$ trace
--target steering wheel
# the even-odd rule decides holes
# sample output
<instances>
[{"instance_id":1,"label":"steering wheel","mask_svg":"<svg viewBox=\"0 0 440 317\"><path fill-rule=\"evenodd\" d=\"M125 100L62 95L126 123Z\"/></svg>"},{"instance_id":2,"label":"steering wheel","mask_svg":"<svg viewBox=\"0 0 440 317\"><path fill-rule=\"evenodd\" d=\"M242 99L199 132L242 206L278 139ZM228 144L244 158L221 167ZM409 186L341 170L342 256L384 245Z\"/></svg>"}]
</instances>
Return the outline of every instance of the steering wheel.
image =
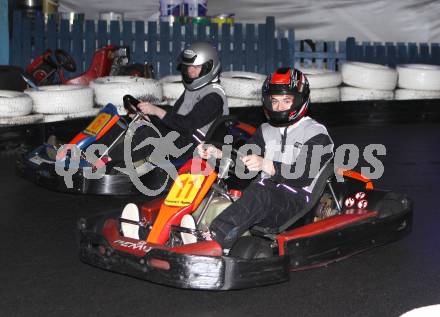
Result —
<instances>
[{"instance_id":1,"label":"steering wheel","mask_svg":"<svg viewBox=\"0 0 440 317\"><path fill-rule=\"evenodd\" d=\"M224 163L222 167L221 165L221 169L227 169L222 173L220 173L224 176L222 178L226 176L226 175L230 173L235 174L235 173L234 169L237 164L238 160L245 156L245 155L235 148L231 147L231 155L229 159L221 158ZM223 143L212 141L206 141L206 145L211 145L217 148L217 149L222 150ZM249 171L246 166L244 172L246 173L250 172Z\"/></svg>"},{"instance_id":2,"label":"steering wheel","mask_svg":"<svg viewBox=\"0 0 440 317\"><path fill-rule=\"evenodd\" d=\"M52 55L53 54L51 50L49 48L43 55L43 59L47 64L55 69L59 68L58 67L57 63L53 60Z\"/></svg>"},{"instance_id":3,"label":"steering wheel","mask_svg":"<svg viewBox=\"0 0 440 317\"><path fill-rule=\"evenodd\" d=\"M73 72L77 71L76 70L76 64L73 58L68 53L63 50L59 49L57 49L54 54L57 62L59 66L63 67L66 71Z\"/></svg>"},{"instance_id":4,"label":"steering wheel","mask_svg":"<svg viewBox=\"0 0 440 317\"><path fill-rule=\"evenodd\" d=\"M147 115L146 115L138 108L138 104L142 101L140 101L132 96L127 94L128 95L124 95L123 100L124 107L129 114L133 114L141 117L148 121L150 121L150 120Z\"/></svg>"}]
</instances>

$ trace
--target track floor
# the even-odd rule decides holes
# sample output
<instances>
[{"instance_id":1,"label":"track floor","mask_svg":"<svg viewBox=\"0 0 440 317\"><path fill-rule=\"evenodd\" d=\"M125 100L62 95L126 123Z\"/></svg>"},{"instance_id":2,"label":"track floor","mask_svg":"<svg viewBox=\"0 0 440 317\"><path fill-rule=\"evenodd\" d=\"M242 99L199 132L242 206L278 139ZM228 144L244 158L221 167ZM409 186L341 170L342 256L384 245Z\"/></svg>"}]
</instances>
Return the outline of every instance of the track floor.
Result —
<instances>
[{"instance_id":1,"label":"track floor","mask_svg":"<svg viewBox=\"0 0 440 317\"><path fill-rule=\"evenodd\" d=\"M75 236L75 225L78 218L122 207L128 200L111 197L86 197L51 192L14 176L14 157L0 157L0 316L236 316L397 316L413 308L440 303L440 215L438 186L440 178L440 124L409 124L405 125L359 127L341 127L329 129L337 144L352 143L361 146L371 143L383 143L388 151L384 159L385 173L377 183L382 187L409 194L414 202L414 229L410 236L398 242L371 250L323 268L292 273L290 282L272 286L232 292L212 292L181 290L158 285L97 269L82 263L78 260Z\"/></svg>"}]
</instances>

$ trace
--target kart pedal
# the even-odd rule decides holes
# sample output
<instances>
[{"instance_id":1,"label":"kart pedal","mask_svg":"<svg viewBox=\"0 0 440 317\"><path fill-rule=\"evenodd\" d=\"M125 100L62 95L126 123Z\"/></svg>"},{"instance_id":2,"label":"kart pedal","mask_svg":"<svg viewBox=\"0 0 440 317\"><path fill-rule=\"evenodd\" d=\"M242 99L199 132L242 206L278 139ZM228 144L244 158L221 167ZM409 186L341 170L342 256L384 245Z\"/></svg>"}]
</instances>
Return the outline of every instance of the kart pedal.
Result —
<instances>
[{"instance_id":1,"label":"kart pedal","mask_svg":"<svg viewBox=\"0 0 440 317\"><path fill-rule=\"evenodd\" d=\"M192 216L187 214L188 215L184 215L181 221L181 227L182 227L194 230L196 229L196 225L193 217ZM196 243L198 238L194 235L190 233L181 232L181 237L183 244L187 244Z\"/></svg>"},{"instance_id":2,"label":"kart pedal","mask_svg":"<svg viewBox=\"0 0 440 317\"><path fill-rule=\"evenodd\" d=\"M139 215L139 210L137 206L133 203L128 203L124 208L121 214L121 229L123 236L139 240L139 225L134 223L139 223L140 220ZM124 220L128 220L130 222L125 222Z\"/></svg>"}]
</instances>

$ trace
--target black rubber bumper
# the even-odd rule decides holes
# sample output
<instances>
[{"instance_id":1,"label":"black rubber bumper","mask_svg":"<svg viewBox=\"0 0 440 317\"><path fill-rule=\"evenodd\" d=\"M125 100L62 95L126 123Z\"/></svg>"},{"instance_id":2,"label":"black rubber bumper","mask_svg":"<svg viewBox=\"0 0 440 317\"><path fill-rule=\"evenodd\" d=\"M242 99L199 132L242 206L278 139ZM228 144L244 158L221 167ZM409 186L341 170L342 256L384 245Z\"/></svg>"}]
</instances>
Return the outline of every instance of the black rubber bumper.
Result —
<instances>
[{"instance_id":1,"label":"black rubber bumper","mask_svg":"<svg viewBox=\"0 0 440 317\"><path fill-rule=\"evenodd\" d=\"M72 175L72 188L67 187L64 177L57 174L53 164L45 163L37 165L30 162L24 157L20 157L16 163L16 171L18 175L39 185L48 189L60 192L82 194L107 195L118 195L122 196L137 195L142 194L133 183L128 175L122 174L106 174L98 179L87 179L80 168L76 173ZM171 185L171 179L163 169L155 168L147 174L141 177L140 180L144 186L150 189L155 190L159 188L167 181L166 189Z\"/></svg>"},{"instance_id":2,"label":"black rubber bumper","mask_svg":"<svg viewBox=\"0 0 440 317\"><path fill-rule=\"evenodd\" d=\"M200 256L176 253L167 250L153 249L144 256L140 257L113 249L102 236L88 230L79 230L79 257L83 262L103 269L127 275L160 284L178 288L209 290L221 290L242 289L284 282L289 280L289 262L287 257L274 257L265 259L245 260L223 256L219 257ZM163 261L169 264L169 269L160 269L150 265L153 259Z\"/></svg>"},{"instance_id":3,"label":"black rubber bumper","mask_svg":"<svg viewBox=\"0 0 440 317\"><path fill-rule=\"evenodd\" d=\"M119 174L113 175L105 175L99 179L89 179L85 178L80 168L80 170L72 176L72 188L67 187L63 176L57 174L53 164L43 163L39 166L34 165L23 158L20 158L16 164L16 170L18 175L39 185L48 189L61 192L83 194L110 195L135 195L140 193L132 183L128 175Z\"/></svg>"}]
</instances>

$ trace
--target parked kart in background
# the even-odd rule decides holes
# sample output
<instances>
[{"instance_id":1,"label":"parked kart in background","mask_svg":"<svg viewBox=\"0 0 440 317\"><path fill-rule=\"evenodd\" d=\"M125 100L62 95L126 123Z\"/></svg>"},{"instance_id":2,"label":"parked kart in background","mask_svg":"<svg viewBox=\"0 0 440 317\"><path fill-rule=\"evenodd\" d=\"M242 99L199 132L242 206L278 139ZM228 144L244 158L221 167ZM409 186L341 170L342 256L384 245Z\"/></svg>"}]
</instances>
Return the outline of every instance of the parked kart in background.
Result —
<instances>
[{"instance_id":1,"label":"parked kart in background","mask_svg":"<svg viewBox=\"0 0 440 317\"><path fill-rule=\"evenodd\" d=\"M62 164L65 169L70 169L70 155L68 151L62 151L62 155L57 154L60 145L50 141L29 152L23 154L18 160L16 166L18 174L42 186L56 191L85 194L112 195L134 195L140 193L128 175L118 171L111 160L111 150L116 146L121 146L126 134L144 116L136 106L140 102L129 94L123 97L127 112L136 115L131 121L118 114L115 106L109 104L102 109L88 126L66 144L76 145L80 152L78 171L72 177L73 185L70 189L66 184L64 177L56 172L56 164ZM234 138L234 144L243 143L255 132L255 128L238 121L233 117L227 116L219 119L212 124L212 128L206 135L214 138L212 130L220 133L214 137L222 141L225 134L231 134ZM141 182L148 188L155 190L162 187L166 181L171 186L171 179L165 169L155 165L154 169L143 175L139 175ZM109 148L95 163L88 160L85 154L87 150L93 144L104 144ZM103 166L107 169L101 178L93 179L86 177L85 169L95 170ZM169 160L177 169L186 162L179 158Z\"/></svg>"},{"instance_id":2,"label":"parked kart in background","mask_svg":"<svg viewBox=\"0 0 440 317\"><path fill-rule=\"evenodd\" d=\"M79 257L84 262L108 270L125 274L157 283L180 288L216 290L241 289L289 281L289 271L322 266L368 249L400 239L412 230L412 203L406 196L388 191L375 189L372 182L357 172L346 170L336 170L344 182L336 182L333 163L329 163L319 177L309 200L304 209L279 228L264 228L255 226L239 239L229 252L224 252L215 241L205 241L202 237L202 228L208 226L210 222L240 195L237 191L227 187L224 180L234 165L234 159L225 159L217 171L209 166L206 161L195 158L180 168L178 178L166 197L147 202L138 211L134 208L138 221L121 217L121 210L78 221L79 240ZM183 216L191 213L197 224L196 230L180 226ZM198 237L197 243L183 244L181 235L190 233ZM138 228L138 236L123 235L122 227L133 226ZM133 209L130 203L125 208L123 214ZM237 157L241 154L233 151Z\"/></svg>"},{"instance_id":3,"label":"parked kart in background","mask_svg":"<svg viewBox=\"0 0 440 317\"><path fill-rule=\"evenodd\" d=\"M108 45L95 51L89 67L85 72L77 76L67 79L64 71L71 72L75 72L77 68L76 63L73 58L65 51L58 49L53 52L49 49L41 55L35 58L33 62L26 67L25 74L28 78L38 86L54 84L73 84L88 85L89 82L99 77L118 75L137 76L149 78L154 78L154 72L151 64L133 64L129 65L130 56L128 47L120 47L112 45Z\"/></svg>"}]
</instances>

